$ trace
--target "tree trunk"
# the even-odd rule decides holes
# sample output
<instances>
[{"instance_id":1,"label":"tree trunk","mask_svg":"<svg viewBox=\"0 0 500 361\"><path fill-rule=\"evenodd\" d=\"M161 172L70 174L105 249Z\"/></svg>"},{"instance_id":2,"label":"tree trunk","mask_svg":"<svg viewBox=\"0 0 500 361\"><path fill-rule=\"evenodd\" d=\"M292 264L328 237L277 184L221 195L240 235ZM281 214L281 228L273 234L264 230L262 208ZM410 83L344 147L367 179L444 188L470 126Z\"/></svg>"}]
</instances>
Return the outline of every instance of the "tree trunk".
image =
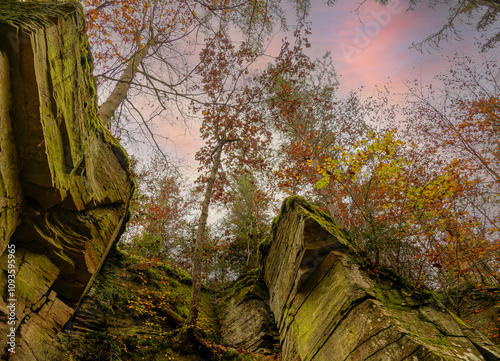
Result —
<instances>
[{"instance_id":1,"label":"tree trunk","mask_svg":"<svg viewBox=\"0 0 500 361\"><path fill-rule=\"evenodd\" d=\"M202 278L202 250L204 242L204 235L207 222L209 207L216 176L221 160L222 149L225 143L223 141L219 141L214 156L210 176L207 182L204 200L202 204L202 211L199 220L193 260L193 267L192 276L193 280L192 291L192 296L191 300L190 311L185 323L187 325L195 325L197 317L198 317ZM187 327L191 329L193 327Z\"/></svg>"},{"instance_id":2,"label":"tree trunk","mask_svg":"<svg viewBox=\"0 0 500 361\"><path fill-rule=\"evenodd\" d=\"M98 115L105 127L110 128L110 120L114 113L126 96L136 72L138 66L147 54L150 48L155 42L154 38L153 40L147 43L145 47L135 53L128 62L126 67L110 95L103 104L99 107Z\"/></svg>"}]
</instances>

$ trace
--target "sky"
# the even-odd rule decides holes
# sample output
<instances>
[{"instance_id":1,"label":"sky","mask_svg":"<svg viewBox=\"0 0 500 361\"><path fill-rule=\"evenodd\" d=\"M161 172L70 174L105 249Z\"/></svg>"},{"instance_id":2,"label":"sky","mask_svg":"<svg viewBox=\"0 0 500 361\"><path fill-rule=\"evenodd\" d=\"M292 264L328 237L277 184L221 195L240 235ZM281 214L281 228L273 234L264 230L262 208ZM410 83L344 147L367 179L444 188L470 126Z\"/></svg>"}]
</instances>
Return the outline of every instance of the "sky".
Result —
<instances>
[{"instance_id":1,"label":"sky","mask_svg":"<svg viewBox=\"0 0 500 361\"><path fill-rule=\"evenodd\" d=\"M463 41L442 42L439 50L428 48L422 53L411 47L413 42L417 43L438 30L446 23L448 10L445 5L432 10L424 2L418 5L415 11L407 11L408 0L394 0L389 6L383 6L369 0L361 7L359 16L354 13L357 2L339 0L334 7L316 4L311 11L312 32L311 41L313 51L315 56L330 50L340 79L342 90L356 89L362 86L371 91L375 85L382 85L390 79L396 88L402 88L405 81L420 78L424 81L430 81L434 75L445 69L447 65L447 58L458 52L470 53L478 51L474 45L475 39L478 35L473 26L463 26Z\"/></svg>"},{"instance_id":2,"label":"sky","mask_svg":"<svg viewBox=\"0 0 500 361\"><path fill-rule=\"evenodd\" d=\"M360 9L359 15L355 13L358 2L347 0L338 0L334 6L328 7L323 1L313 0L309 20L312 26L312 33L309 37L311 48L307 49L308 55L314 58L320 57L326 52L330 52L340 80L339 93L342 95L363 87L362 96L368 96L372 94L376 86L381 87L390 80L394 92L405 92L405 82L418 79L425 84L430 82L434 76L446 69L448 65L447 59L457 52L466 54L477 53L476 39L479 35L473 25L461 27L464 40L458 41L441 42L439 50L428 48L422 53L411 47L413 42L418 42L440 29L447 22L448 8L444 6L433 9L429 8L425 1L413 11L407 11L408 0L393 0L390 6L381 6L369 0ZM158 131L167 133L172 142L167 145L170 154L185 160L190 167L191 177L196 173L197 164L194 159L194 154L203 143L197 136L196 125L190 130L181 125ZM281 44L281 33L274 37L270 52L277 52Z\"/></svg>"}]
</instances>

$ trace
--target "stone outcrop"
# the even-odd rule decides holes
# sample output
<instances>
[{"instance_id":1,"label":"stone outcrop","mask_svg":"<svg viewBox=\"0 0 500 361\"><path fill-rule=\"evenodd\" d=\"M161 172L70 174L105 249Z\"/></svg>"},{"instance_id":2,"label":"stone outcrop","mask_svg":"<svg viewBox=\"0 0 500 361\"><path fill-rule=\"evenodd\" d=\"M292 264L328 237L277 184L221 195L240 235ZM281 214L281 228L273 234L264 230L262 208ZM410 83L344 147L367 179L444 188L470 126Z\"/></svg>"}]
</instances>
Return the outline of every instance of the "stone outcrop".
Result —
<instances>
[{"instance_id":1,"label":"stone outcrop","mask_svg":"<svg viewBox=\"0 0 500 361\"><path fill-rule=\"evenodd\" d=\"M214 360L206 354L206 349L193 348L194 354L183 355L179 350L178 341L174 338L188 314L192 282L191 277L185 272L162 263L140 258L114 248L109 254L104 265L80 304L71 320L57 336L61 352L50 360L68 360L92 361L99 360L154 360L197 361ZM218 336L218 324L214 309L215 293L205 288L201 291L199 328L207 339L212 339Z\"/></svg>"},{"instance_id":2,"label":"stone outcrop","mask_svg":"<svg viewBox=\"0 0 500 361\"><path fill-rule=\"evenodd\" d=\"M269 290L269 303L279 330L283 354L282 359L289 361L384 360L499 360L500 354L494 345L444 308L431 292L414 292L404 281L389 273L384 277L375 278L370 277L343 234L330 218L297 196L285 200L280 214L273 223L269 237L259 246L263 261L262 276Z\"/></svg>"},{"instance_id":3,"label":"stone outcrop","mask_svg":"<svg viewBox=\"0 0 500 361\"><path fill-rule=\"evenodd\" d=\"M60 4L37 2L22 2L7 0L0 3L0 291L0 353L5 357L10 353L9 360L48 360L52 351L57 345L53 338L70 318L79 302L120 233L127 213L128 202L134 187L126 154L107 130L102 128L98 119L95 87L92 75L92 59L83 29L83 14L77 2ZM15 349L4 350L11 327L15 328ZM12 309L15 305L15 322L8 323Z\"/></svg>"},{"instance_id":4,"label":"stone outcrop","mask_svg":"<svg viewBox=\"0 0 500 361\"><path fill-rule=\"evenodd\" d=\"M221 336L228 345L238 349L242 349L259 354L270 355L278 353L279 347L279 336L274 323L274 317L267 302L268 298L267 288L259 278L259 274L254 271L248 273L233 286L230 293L223 299L218 308L218 314L220 325Z\"/></svg>"}]
</instances>

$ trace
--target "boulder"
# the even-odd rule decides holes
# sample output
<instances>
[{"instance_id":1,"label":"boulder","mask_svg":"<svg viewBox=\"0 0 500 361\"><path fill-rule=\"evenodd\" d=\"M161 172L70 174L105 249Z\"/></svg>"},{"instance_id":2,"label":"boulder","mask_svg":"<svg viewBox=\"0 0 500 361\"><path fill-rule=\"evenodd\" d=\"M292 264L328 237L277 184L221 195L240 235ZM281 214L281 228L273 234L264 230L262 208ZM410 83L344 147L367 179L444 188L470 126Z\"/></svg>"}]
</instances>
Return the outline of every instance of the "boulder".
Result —
<instances>
[{"instance_id":1,"label":"boulder","mask_svg":"<svg viewBox=\"0 0 500 361\"><path fill-rule=\"evenodd\" d=\"M102 127L97 116L97 104L94 80L92 76L92 59L84 30L83 12L77 2L60 3L48 2L22 2L7 0L0 4L0 291L0 335L1 353L11 354L9 360L46 360L57 345L54 340L56 334L69 320L111 248L119 236L127 216L128 203L134 188L127 155L107 129ZM11 327L15 329L15 347L4 350ZM8 319L15 307L15 320Z\"/></svg>"}]
</instances>

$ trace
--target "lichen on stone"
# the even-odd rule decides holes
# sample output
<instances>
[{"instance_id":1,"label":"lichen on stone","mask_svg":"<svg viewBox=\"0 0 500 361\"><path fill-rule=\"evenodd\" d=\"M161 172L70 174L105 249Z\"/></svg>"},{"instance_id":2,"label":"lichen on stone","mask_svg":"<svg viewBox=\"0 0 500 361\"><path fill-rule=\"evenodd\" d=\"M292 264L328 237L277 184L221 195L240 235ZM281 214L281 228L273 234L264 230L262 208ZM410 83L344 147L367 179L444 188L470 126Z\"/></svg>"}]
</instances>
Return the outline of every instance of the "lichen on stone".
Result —
<instances>
[{"instance_id":1,"label":"lichen on stone","mask_svg":"<svg viewBox=\"0 0 500 361\"><path fill-rule=\"evenodd\" d=\"M41 359L55 349L50 341L70 318L123 229L127 216L128 203L134 188L129 162L125 152L107 130L103 129L97 116L97 102L90 50L84 31L83 9L77 0L65 2L8 0L0 2L0 86L0 126L0 249L3 253L0 258L0 290L6 300L7 278L6 245L12 243L16 248L17 292L18 346L11 360ZM0 323L0 343L7 335L7 323ZM7 314L4 301L0 301L0 318Z\"/></svg>"}]
</instances>

